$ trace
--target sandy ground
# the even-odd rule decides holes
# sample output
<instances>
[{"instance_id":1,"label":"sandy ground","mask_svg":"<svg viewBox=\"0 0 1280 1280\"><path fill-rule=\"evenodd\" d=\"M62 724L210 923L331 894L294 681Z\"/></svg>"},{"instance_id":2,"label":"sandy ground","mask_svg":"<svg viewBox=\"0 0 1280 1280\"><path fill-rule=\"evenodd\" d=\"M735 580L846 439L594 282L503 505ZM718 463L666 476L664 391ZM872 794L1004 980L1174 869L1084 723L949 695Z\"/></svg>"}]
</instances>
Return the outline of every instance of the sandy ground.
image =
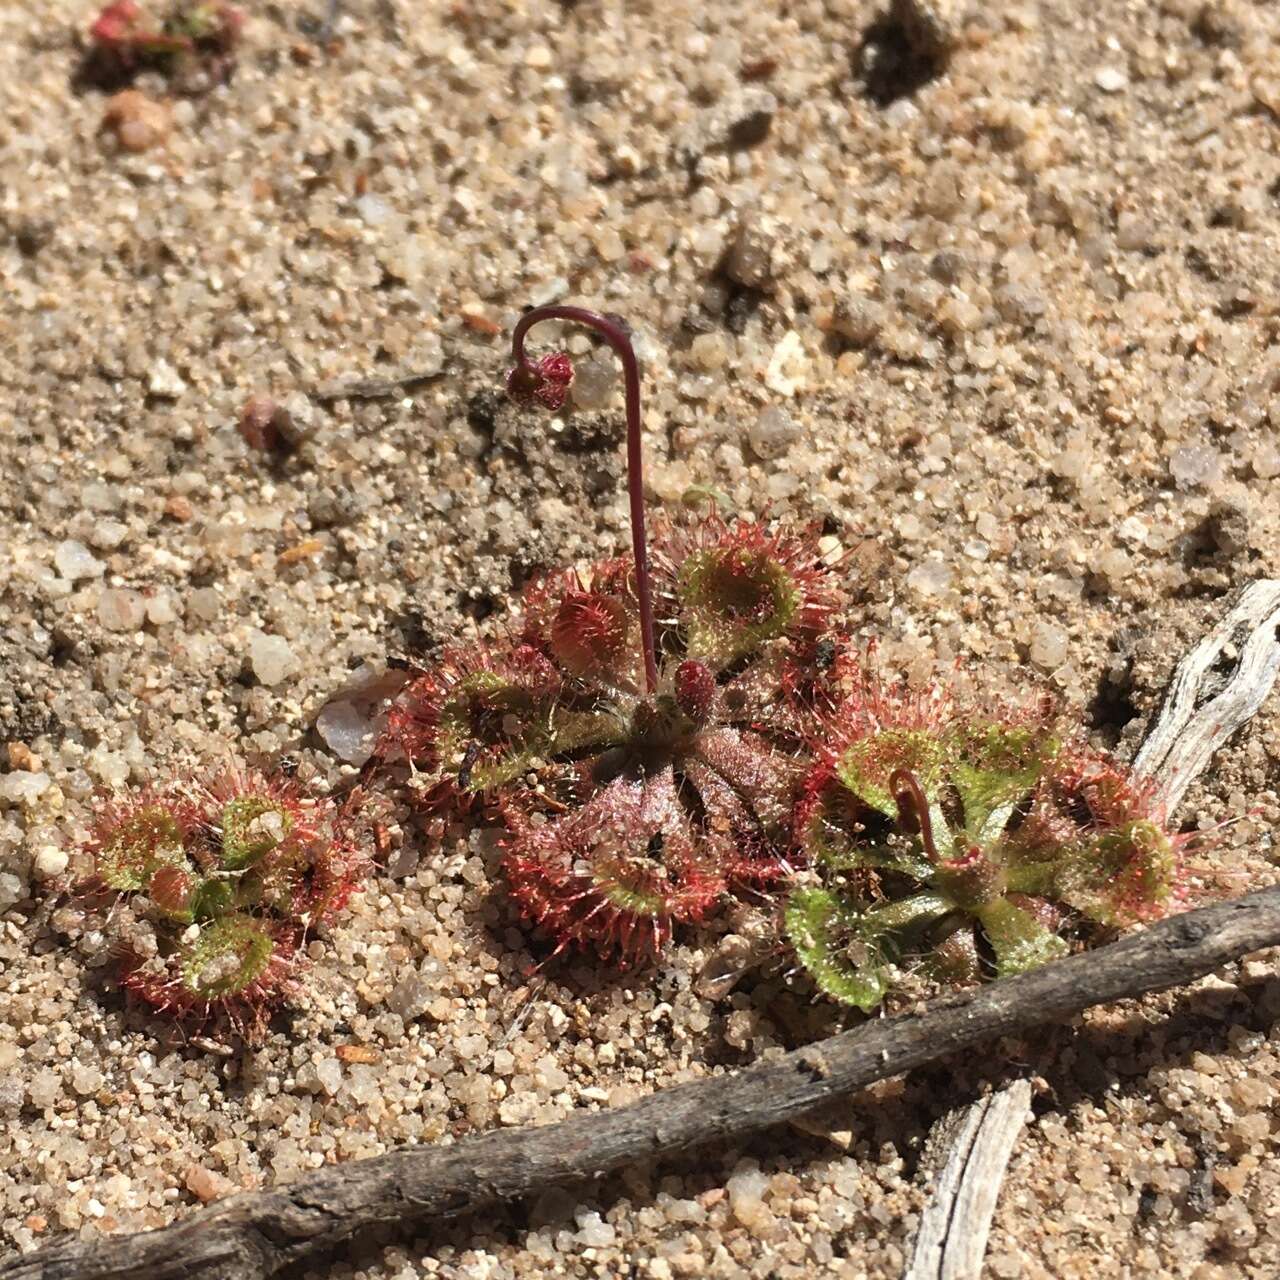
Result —
<instances>
[{"instance_id":1,"label":"sandy ground","mask_svg":"<svg viewBox=\"0 0 1280 1280\"><path fill-rule=\"evenodd\" d=\"M653 970L618 984L579 962L531 990L525 939L493 882L493 841L400 827L389 865L316 952L309 998L258 1050L228 1057L189 1043L121 998L97 932L51 892L94 789L227 758L288 753L322 786L351 773L312 726L332 692L393 656L500 624L516 586L537 568L624 546L620 410L597 371L572 415L533 421L498 401L505 329L530 301L574 300L626 315L642 339L653 501L710 484L741 509L820 514L858 554L857 630L919 676L961 657L978 688L1056 687L1103 743L1133 750L1177 657L1216 618L1233 583L1280 572L1280 294L1280 8L1263 0L1026 0L957 19L947 65L902 64L869 2L349 0L327 51L311 40L320 6L257 5L233 82L175 107L167 140L131 155L100 130L105 95L72 85L88 3L9 0L0 18L0 742L0 872L0 1243L24 1251L59 1233L126 1231L160 1224L229 1189L271 1186L333 1161L618 1103L666 1083L731 1068L840 1021L764 977L717 1004L693 989L713 937L687 937ZM790 1132L610 1180L583 1201L563 1194L338 1262L332 1276L896 1277L924 1198L922 1147L931 1121L1016 1066L1036 1075L1035 1117L1019 1145L997 1215L988 1263L993 1277L1274 1276L1280 1268L1279 981L1263 956L1185 992L1126 1006L860 1096L821 1133ZM1249 886L1273 879L1280 714L1275 698L1187 798L1189 826L1233 819L1216 856ZM273 465L236 433L239 406L254 392L284 399L313 436L293 459ZM432 374L391 398L330 397L335 382Z\"/></svg>"}]
</instances>

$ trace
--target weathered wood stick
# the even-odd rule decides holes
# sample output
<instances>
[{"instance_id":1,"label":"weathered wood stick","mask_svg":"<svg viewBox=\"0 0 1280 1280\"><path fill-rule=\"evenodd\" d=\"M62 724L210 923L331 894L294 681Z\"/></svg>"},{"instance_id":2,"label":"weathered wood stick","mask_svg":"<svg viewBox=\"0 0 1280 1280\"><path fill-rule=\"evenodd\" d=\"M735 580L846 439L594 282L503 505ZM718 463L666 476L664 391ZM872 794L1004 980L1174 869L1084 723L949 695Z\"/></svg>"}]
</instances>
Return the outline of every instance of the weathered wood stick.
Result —
<instances>
[{"instance_id":1,"label":"weathered wood stick","mask_svg":"<svg viewBox=\"0 0 1280 1280\"><path fill-rule=\"evenodd\" d=\"M575 1115L554 1125L478 1135L448 1146L412 1147L319 1172L277 1191L237 1195L156 1231L94 1241L66 1240L0 1264L0 1280L261 1280L305 1259L321 1258L362 1230L384 1224L405 1232L555 1186L582 1182L625 1166L721 1139L737 1140L811 1111L838 1095L1095 1005L1184 984L1260 948L1280 944L1280 886L1236 900L1179 915L1099 949L939 1001L924 1013L898 1015L856 1028L743 1071L675 1086L622 1108Z\"/></svg>"},{"instance_id":2,"label":"weathered wood stick","mask_svg":"<svg viewBox=\"0 0 1280 1280\"><path fill-rule=\"evenodd\" d=\"M1032 1093L1030 1080L1022 1078L952 1114L959 1122L947 1160L933 1190L933 1196L922 1218L910 1263L903 1280L970 1280L980 1274L992 1220L1010 1157L1023 1128Z\"/></svg>"},{"instance_id":3,"label":"weathered wood stick","mask_svg":"<svg viewBox=\"0 0 1280 1280\"><path fill-rule=\"evenodd\" d=\"M1188 787L1208 763L1212 754L1258 711L1280 675L1280 580L1260 579L1246 585L1233 599L1233 607L1178 665L1155 723L1134 760L1134 770L1150 779L1169 813L1178 807Z\"/></svg>"}]
</instances>

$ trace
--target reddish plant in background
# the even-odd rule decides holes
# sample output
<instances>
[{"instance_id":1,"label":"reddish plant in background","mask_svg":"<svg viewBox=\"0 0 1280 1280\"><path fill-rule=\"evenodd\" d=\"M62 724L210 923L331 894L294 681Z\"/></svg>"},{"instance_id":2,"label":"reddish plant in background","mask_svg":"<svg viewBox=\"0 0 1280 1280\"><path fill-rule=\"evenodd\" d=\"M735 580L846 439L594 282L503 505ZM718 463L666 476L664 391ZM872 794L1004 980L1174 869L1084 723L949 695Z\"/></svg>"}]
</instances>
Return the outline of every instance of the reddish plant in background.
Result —
<instances>
[{"instance_id":1,"label":"reddish plant in background","mask_svg":"<svg viewBox=\"0 0 1280 1280\"><path fill-rule=\"evenodd\" d=\"M220 1017L251 1040L262 1033L271 1008L294 994L303 943L315 926L335 921L367 869L334 802L308 794L294 779L236 767L209 779L177 782L101 803L87 848L94 869L81 888L85 896L113 899L108 919L122 954L122 981L127 988L156 1009L201 1023Z\"/></svg>"},{"instance_id":2,"label":"reddish plant in background","mask_svg":"<svg viewBox=\"0 0 1280 1280\"><path fill-rule=\"evenodd\" d=\"M835 700L832 657L842 642L832 617L841 597L838 575L818 555L816 527L790 529L708 515L688 523L658 522L651 560L643 501L639 369L628 333L620 322L573 306L528 312L515 329L509 391L520 403L559 407L572 380L572 365L561 352L530 361L523 352L526 332L540 320L566 319L595 329L619 354L625 378L632 555L546 576L530 586L507 639L482 648L453 649L415 679L392 707L380 755L410 762L415 790L427 806L484 804L507 826L506 867L513 898L561 947L589 946L628 962L657 951L678 924L704 919L724 893L775 885L787 872L792 802L820 716Z\"/></svg>"},{"instance_id":3,"label":"reddish plant in background","mask_svg":"<svg viewBox=\"0 0 1280 1280\"><path fill-rule=\"evenodd\" d=\"M187 88L202 87L229 79L245 21L244 12L223 0L175 0L161 18L137 0L116 0L103 8L90 26L90 65L84 69L90 79L112 83L125 82L136 72L148 67L159 70Z\"/></svg>"}]
</instances>

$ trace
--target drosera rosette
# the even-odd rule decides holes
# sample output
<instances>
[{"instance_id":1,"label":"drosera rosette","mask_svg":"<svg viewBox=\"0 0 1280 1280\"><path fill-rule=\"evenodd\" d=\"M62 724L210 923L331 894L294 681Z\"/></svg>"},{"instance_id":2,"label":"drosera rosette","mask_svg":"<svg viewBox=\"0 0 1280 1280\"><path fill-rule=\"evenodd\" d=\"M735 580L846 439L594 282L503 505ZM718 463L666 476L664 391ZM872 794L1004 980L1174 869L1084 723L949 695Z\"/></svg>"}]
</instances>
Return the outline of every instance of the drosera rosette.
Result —
<instances>
[{"instance_id":1,"label":"drosera rosette","mask_svg":"<svg viewBox=\"0 0 1280 1280\"><path fill-rule=\"evenodd\" d=\"M810 761L809 744L835 699L833 657L845 644L838 626L842 573L818 552L818 527L724 518L717 511L655 521L651 548L645 525L638 365L625 324L576 307L550 306L528 312L516 326L509 389L518 402L556 409L573 377L564 353L526 358L524 336L539 320L568 320L594 329L619 354L624 374L632 554L548 574L530 584L503 640L449 651L415 678L391 706L378 757L405 766L411 790L425 806L489 814L506 827L506 874L514 898L526 916L544 928L556 951L582 945L631 964L661 948L678 925L703 920L727 893L760 894L788 875L792 804Z\"/></svg>"},{"instance_id":2,"label":"drosera rosette","mask_svg":"<svg viewBox=\"0 0 1280 1280\"><path fill-rule=\"evenodd\" d=\"M801 965L822 992L838 1001L871 1011L896 989L910 989L919 981L967 984L1023 971L1068 953L1073 939L1160 917L1182 906L1191 882L1184 837L1171 831L1151 790L1115 761L1064 729L1046 699L1020 707L965 705L943 684L920 691L864 673L860 686L840 710L826 753L809 777L795 813L797 846L810 871L789 893L784 910L785 933Z\"/></svg>"},{"instance_id":3,"label":"drosera rosette","mask_svg":"<svg viewBox=\"0 0 1280 1280\"><path fill-rule=\"evenodd\" d=\"M296 996L303 946L318 926L334 922L366 873L367 861L354 837L350 817L331 800L312 793L294 778L235 765L209 777L178 780L128 796L103 799L85 849L92 869L79 886L81 897L108 901L107 932L115 932L123 986L149 1005L180 1020L202 1025L219 1020L251 1041L261 1037L272 1009Z\"/></svg>"}]
</instances>

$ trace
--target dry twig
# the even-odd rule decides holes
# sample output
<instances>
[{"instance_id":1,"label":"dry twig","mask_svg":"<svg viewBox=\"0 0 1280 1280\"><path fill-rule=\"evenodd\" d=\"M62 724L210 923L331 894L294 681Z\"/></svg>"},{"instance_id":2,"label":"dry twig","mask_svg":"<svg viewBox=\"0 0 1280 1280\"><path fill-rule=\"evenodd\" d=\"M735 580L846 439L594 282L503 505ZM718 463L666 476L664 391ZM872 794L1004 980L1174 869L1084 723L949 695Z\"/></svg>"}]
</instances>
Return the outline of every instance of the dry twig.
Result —
<instances>
[{"instance_id":1,"label":"dry twig","mask_svg":"<svg viewBox=\"0 0 1280 1280\"><path fill-rule=\"evenodd\" d=\"M321 1259L362 1230L380 1225L408 1231L558 1185L579 1183L623 1167L717 1140L742 1138L812 1111L834 1097L1095 1005L1183 984L1256 950L1280 943L1280 888L1270 888L1237 900L1177 916L1115 943L940 1001L923 1014L885 1018L742 1071L669 1088L626 1107L575 1115L555 1125L483 1134L448 1146L412 1147L319 1172L277 1191L235 1196L156 1231L95 1241L66 1240L0 1265L0 1280L262 1280L306 1259Z\"/></svg>"},{"instance_id":2,"label":"dry twig","mask_svg":"<svg viewBox=\"0 0 1280 1280\"><path fill-rule=\"evenodd\" d=\"M1025 1123L1025 1115L1031 1099L1031 1082L1020 1078L996 1092L950 1114L946 1122L953 1131L949 1154L921 1220L911 1261L903 1280L958 1280L979 1275L985 1253L989 1230L1009 1158Z\"/></svg>"},{"instance_id":3,"label":"dry twig","mask_svg":"<svg viewBox=\"0 0 1280 1280\"><path fill-rule=\"evenodd\" d=\"M1153 780L1168 811L1176 810L1187 789L1215 753L1244 724L1257 713L1280 674L1280 580L1254 580L1234 597L1233 606L1222 620L1178 665L1155 725L1134 760L1135 771Z\"/></svg>"}]
</instances>

